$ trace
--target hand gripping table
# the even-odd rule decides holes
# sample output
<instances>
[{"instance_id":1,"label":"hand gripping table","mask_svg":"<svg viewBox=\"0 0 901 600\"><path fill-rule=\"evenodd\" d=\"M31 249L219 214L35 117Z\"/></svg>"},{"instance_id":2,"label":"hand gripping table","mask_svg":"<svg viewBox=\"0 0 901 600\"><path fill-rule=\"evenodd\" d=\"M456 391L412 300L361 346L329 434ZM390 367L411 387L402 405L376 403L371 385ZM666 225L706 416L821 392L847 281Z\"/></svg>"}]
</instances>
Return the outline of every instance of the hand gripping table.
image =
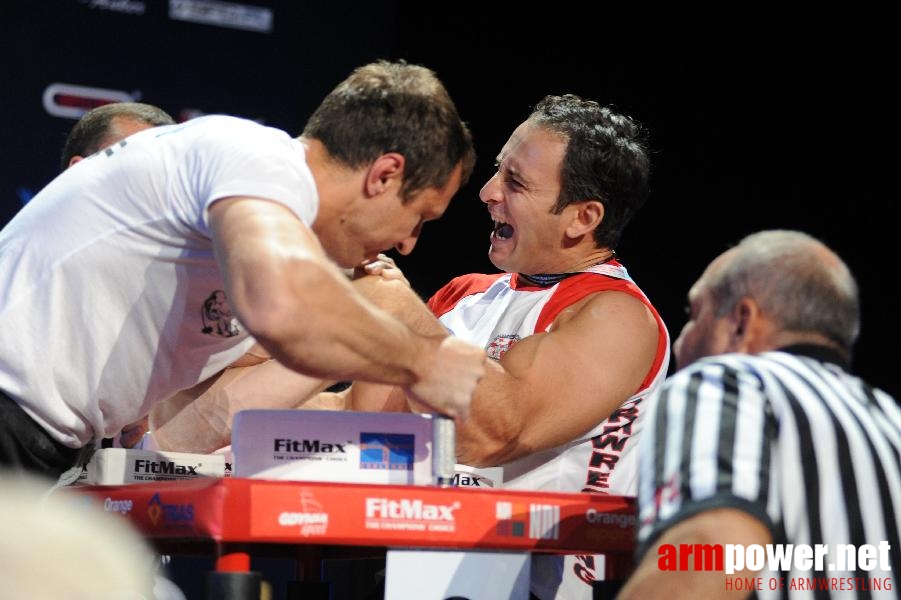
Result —
<instances>
[{"instance_id":1,"label":"hand gripping table","mask_svg":"<svg viewBox=\"0 0 901 600\"><path fill-rule=\"evenodd\" d=\"M217 572L249 572L252 554L295 551L300 579L316 580L318 561L324 556L361 556L376 549L425 549L490 550L530 553L605 554L606 579L623 579L631 565L635 531L635 502L630 497L509 490L226 478L105 486L87 486L72 488L76 493L90 497L107 511L122 514L164 554L213 553Z\"/></svg>"}]
</instances>

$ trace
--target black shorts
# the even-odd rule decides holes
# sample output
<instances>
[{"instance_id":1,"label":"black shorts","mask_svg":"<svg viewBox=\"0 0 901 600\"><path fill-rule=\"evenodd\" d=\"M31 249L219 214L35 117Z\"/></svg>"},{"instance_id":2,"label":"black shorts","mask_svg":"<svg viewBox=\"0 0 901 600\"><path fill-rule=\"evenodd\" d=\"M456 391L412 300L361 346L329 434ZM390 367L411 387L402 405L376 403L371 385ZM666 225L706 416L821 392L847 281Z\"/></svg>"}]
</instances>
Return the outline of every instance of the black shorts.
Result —
<instances>
[{"instance_id":1,"label":"black shorts","mask_svg":"<svg viewBox=\"0 0 901 600\"><path fill-rule=\"evenodd\" d=\"M73 467L86 464L94 450L93 443L83 448L70 448L56 441L11 398L0 389L0 469L28 472L55 480Z\"/></svg>"}]
</instances>

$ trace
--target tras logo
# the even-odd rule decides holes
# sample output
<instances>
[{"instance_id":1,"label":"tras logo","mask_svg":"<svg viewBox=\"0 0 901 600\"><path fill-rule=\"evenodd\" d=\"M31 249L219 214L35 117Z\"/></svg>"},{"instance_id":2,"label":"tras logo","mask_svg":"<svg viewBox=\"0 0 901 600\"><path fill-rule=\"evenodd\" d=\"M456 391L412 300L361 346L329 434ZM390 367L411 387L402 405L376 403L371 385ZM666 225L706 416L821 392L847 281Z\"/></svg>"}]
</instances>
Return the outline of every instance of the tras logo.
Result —
<instances>
[{"instance_id":1,"label":"tras logo","mask_svg":"<svg viewBox=\"0 0 901 600\"><path fill-rule=\"evenodd\" d=\"M194 504L171 504L163 502L159 493L155 493L148 503L147 513L151 522L154 526L167 525L186 525L192 523L194 519Z\"/></svg>"}]
</instances>

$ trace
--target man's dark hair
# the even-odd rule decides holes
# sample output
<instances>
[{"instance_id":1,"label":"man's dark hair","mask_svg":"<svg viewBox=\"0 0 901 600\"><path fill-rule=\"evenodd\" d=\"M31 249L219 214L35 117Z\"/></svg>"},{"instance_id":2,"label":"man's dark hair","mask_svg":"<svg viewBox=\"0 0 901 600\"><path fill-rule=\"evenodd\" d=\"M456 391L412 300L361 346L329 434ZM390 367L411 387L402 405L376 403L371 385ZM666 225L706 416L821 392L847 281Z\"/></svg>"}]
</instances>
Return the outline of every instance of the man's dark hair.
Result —
<instances>
[{"instance_id":1,"label":"man's dark hair","mask_svg":"<svg viewBox=\"0 0 901 600\"><path fill-rule=\"evenodd\" d=\"M632 119L598 103L572 94L559 96L549 95L542 99L535 107L527 120L563 136L567 144L561 172L561 192L553 211L558 214L569 204L596 199L604 205L604 218L594 233L595 242L600 247L615 248L627 224L643 205L648 197L650 165L643 128Z\"/></svg>"},{"instance_id":2,"label":"man's dark hair","mask_svg":"<svg viewBox=\"0 0 901 600\"><path fill-rule=\"evenodd\" d=\"M62 152L61 169L65 170L74 156L89 156L122 137L115 129L117 117L145 123L149 126L154 126L174 124L174 119L162 109L152 105L134 102L118 102L103 105L95 108L84 114L69 132Z\"/></svg>"},{"instance_id":3,"label":"man's dark hair","mask_svg":"<svg viewBox=\"0 0 901 600\"><path fill-rule=\"evenodd\" d=\"M463 166L461 186L467 182L473 170L476 157L469 129L462 121L449 94L434 72L422 66L409 64L404 61L392 62L382 60L357 68L326 97L308 120L302 136L321 141L332 157L352 168L358 168L388 152L397 152L405 157L405 170L401 193L405 200L424 189L444 187L458 162Z\"/></svg>"}]
</instances>

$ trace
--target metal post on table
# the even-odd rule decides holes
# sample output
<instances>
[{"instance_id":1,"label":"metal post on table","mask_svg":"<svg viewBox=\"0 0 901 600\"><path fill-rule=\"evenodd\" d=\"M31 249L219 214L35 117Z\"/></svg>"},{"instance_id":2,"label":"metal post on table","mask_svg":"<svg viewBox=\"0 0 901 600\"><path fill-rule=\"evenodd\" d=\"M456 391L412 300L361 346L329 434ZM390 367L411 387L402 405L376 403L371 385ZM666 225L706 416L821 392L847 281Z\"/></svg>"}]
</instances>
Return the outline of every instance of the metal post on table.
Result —
<instances>
[{"instance_id":1,"label":"metal post on table","mask_svg":"<svg viewBox=\"0 0 901 600\"><path fill-rule=\"evenodd\" d=\"M454 485L454 474L456 462L455 439L455 421L451 418L441 415L433 415L432 461L433 484L442 487L450 487Z\"/></svg>"}]
</instances>

